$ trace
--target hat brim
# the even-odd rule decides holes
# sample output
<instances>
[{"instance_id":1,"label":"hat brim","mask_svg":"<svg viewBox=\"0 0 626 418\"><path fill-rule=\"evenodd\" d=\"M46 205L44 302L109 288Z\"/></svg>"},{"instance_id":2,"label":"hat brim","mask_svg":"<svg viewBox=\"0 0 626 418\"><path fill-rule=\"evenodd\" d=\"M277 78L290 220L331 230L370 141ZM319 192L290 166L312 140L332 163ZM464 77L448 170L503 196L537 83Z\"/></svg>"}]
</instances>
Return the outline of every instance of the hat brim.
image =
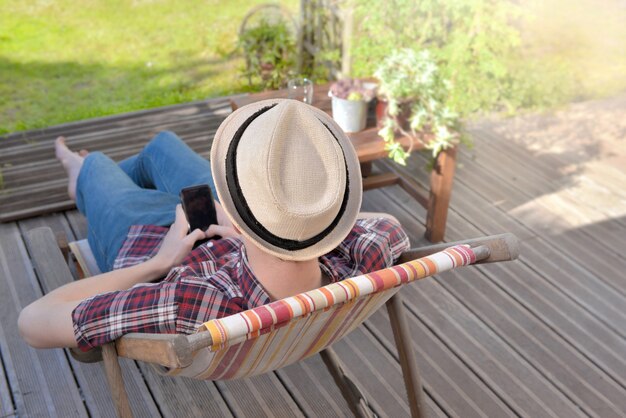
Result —
<instances>
[{"instance_id":1,"label":"hat brim","mask_svg":"<svg viewBox=\"0 0 626 418\"><path fill-rule=\"evenodd\" d=\"M220 203L233 224L238 228L240 232L264 251L285 260L301 261L316 258L333 250L344 240L354 225L361 207L362 191L362 183L360 166L356 152L349 138L330 116L321 110L311 106L311 110L325 123L337 139L344 153L348 175L348 187L347 200L343 214L337 223L334 229L318 242L305 248L296 250L288 250L269 243L257 235L242 219L230 193L226 177L226 159L230 144L240 126L259 110L289 99L273 99L253 103L245 106L230 114L218 128L213 141L210 160L213 178Z\"/></svg>"}]
</instances>

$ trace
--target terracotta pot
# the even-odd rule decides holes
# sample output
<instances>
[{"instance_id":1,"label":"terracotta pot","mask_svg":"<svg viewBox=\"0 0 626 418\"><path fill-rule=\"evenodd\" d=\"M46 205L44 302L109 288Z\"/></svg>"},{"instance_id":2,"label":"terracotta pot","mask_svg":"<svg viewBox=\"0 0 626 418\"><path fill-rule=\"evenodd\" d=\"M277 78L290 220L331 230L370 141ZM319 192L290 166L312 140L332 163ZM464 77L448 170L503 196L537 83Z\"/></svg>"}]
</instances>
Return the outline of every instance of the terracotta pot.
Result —
<instances>
[{"instance_id":1,"label":"terracotta pot","mask_svg":"<svg viewBox=\"0 0 626 418\"><path fill-rule=\"evenodd\" d=\"M402 128L408 131L410 128L410 120L411 109L410 109L412 102L407 101L400 104L400 113L398 116L398 120ZM378 128L382 127L383 121L385 117L388 104L386 100L379 98L376 107L376 119Z\"/></svg>"}]
</instances>

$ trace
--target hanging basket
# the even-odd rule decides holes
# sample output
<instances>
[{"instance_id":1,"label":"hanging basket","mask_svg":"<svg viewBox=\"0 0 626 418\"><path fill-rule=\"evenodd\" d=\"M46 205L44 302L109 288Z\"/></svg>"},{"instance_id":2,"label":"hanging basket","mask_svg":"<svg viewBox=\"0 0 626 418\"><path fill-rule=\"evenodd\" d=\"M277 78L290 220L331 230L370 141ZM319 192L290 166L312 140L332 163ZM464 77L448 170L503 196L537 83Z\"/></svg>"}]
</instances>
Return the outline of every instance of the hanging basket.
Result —
<instances>
[{"instance_id":1,"label":"hanging basket","mask_svg":"<svg viewBox=\"0 0 626 418\"><path fill-rule=\"evenodd\" d=\"M282 5L273 3L265 3L253 7L244 17L238 31L239 38L248 30L253 28L263 21L270 23L270 24L284 21L288 23L288 28L295 37L298 31L298 26L291 12Z\"/></svg>"}]
</instances>

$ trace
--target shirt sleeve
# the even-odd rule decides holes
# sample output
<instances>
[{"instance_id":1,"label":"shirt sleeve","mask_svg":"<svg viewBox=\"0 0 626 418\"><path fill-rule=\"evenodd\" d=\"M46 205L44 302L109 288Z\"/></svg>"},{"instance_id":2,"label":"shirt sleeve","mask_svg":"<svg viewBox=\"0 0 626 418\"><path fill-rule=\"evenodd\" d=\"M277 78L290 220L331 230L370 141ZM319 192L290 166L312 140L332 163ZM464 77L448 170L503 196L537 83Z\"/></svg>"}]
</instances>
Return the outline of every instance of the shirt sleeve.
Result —
<instances>
[{"instance_id":1,"label":"shirt sleeve","mask_svg":"<svg viewBox=\"0 0 626 418\"><path fill-rule=\"evenodd\" d=\"M396 220L388 218L370 218L358 220L349 237L349 252L359 270L352 272L361 274L367 273L392 266L402 253L409 248L409 241L408 237L400 225Z\"/></svg>"},{"instance_id":2,"label":"shirt sleeve","mask_svg":"<svg viewBox=\"0 0 626 418\"><path fill-rule=\"evenodd\" d=\"M410 247L409 239L399 222L391 218L376 218L371 220L373 222L368 223L370 230L377 234L381 235L383 239L380 243L380 247L388 256L386 259L382 268L390 267L398 260L402 253Z\"/></svg>"},{"instance_id":3,"label":"shirt sleeve","mask_svg":"<svg viewBox=\"0 0 626 418\"><path fill-rule=\"evenodd\" d=\"M240 310L237 304L215 287L203 282L182 280L177 282L162 282L154 284L139 284L127 290L111 292L94 296L81 302L72 313L74 332L78 346L83 352L115 340L123 335L134 332L141 333L192 333L206 320L228 315Z\"/></svg>"}]
</instances>

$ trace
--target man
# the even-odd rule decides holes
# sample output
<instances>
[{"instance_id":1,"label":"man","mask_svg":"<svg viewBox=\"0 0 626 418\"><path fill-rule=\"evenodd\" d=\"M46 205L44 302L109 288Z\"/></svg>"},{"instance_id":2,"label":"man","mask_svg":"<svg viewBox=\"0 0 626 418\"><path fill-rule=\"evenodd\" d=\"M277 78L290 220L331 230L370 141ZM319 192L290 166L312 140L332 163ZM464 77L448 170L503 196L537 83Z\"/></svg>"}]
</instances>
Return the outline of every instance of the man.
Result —
<instances>
[{"instance_id":1,"label":"man","mask_svg":"<svg viewBox=\"0 0 626 418\"><path fill-rule=\"evenodd\" d=\"M23 310L18 321L23 338L33 347L77 347L87 350L131 332L162 333L192 333L206 320L222 317L353 276L390 266L408 246L408 239L396 220L388 216L358 218L363 190L358 159L350 141L328 114L295 100L269 100L242 107L223 121L215 136L209 164L171 133L160 133L138 155L117 164L100 153L72 153L60 137L56 144L56 153L69 175L68 192L88 221L88 240L103 274L67 284L52 291ZM178 193L182 187L206 183L217 193L218 224L205 231L188 231L187 221L179 203ZM216 235L223 236L192 249L195 241Z\"/></svg>"}]
</instances>

